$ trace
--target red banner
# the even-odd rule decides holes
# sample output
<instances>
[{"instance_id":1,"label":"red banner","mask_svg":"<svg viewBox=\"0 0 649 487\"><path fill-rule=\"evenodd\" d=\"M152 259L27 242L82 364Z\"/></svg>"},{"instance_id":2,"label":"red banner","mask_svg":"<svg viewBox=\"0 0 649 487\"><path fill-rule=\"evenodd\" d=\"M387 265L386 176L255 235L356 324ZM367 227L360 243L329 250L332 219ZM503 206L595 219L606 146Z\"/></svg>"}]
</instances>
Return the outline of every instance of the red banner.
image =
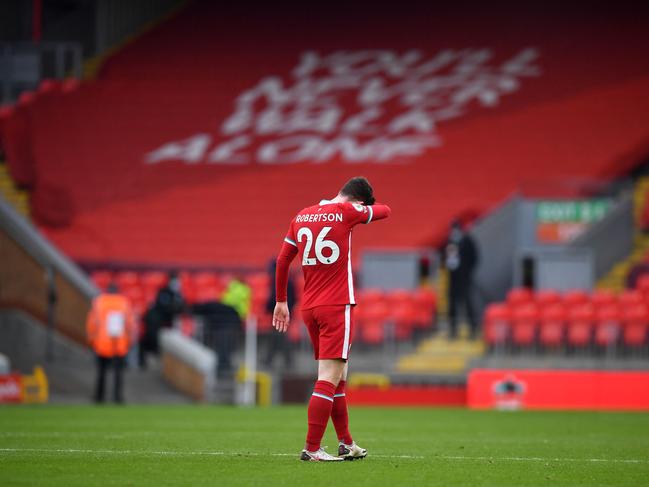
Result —
<instances>
[{"instance_id":1,"label":"red banner","mask_svg":"<svg viewBox=\"0 0 649 487\"><path fill-rule=\"evenodd\" d=\"M468 383L468 407L479 409L568 409L623 410L649 410L649 372L621 371L522 370L485 370L477 369L470 373Z\"/></svg>"},{"instance_id":2,"label":"red banner","mask_svg":"<svg viewBox=\"0 0 649 487\"><path fill-rule=\"evenodd\" d=\"M0 403L18 403L22 401L22 379L20 374L9 374L7 375L0 375Z\"/></svg>"}]
</instances>

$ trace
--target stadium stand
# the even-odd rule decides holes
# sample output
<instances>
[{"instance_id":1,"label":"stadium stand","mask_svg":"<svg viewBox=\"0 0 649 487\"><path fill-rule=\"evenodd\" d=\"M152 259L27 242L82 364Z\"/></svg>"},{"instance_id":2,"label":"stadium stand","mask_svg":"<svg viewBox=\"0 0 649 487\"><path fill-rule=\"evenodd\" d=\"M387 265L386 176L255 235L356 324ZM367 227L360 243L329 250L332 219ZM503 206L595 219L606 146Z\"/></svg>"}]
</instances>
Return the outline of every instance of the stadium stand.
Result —
<instances>
[{"instance_id":1,"label":"stadium stand","mask_svg":"<svg viewBox=\"0 0 649 487\"><path fill-rule=\"evenodd\" d=\"M484 314L484 340L494 353L506 350L555 351L595 350L613 352L649 351L649 296L646 292L647 279L643 279L642 288L626 290L619 294L599 290L590 294L577 290L565 292L561 295L553 291L544 291L533 293L523 288L511 289L506 302L489 304ZM549 294L558 297L556 301L544 302Z\"/></svg>"},{"instance_id":2,"label":"stadium stand","mask_svg":"<svg viewBox=\"0 0 649 487\"><path fill-rule=\"evenodd\" d=\"M399 290L388 292L368 288L358 293L359 306L356 313L358 340L362 343L369 345L380 345L387 339L391 341L411 341L433 330L436 320L436 293L430 289L422 289L414 291ZM140 272L129 270L112 271L108 270L96 270L91 273L91 279L98 289L103 290L113 281L118 285L122 293L130 299L137 315L141 319L148 306L152 304L158 289L166 283L167 275L159 271L144 271ZM183 297L191 304L220 299L232 278L231 274L215 271L205 271L189 272L185 271L180 273ZM251 313L259 318L259 329L262 334L271 332L271 320L266 310L269 288L268 275L264 272L253 272L246 275L245 282L252 289ZM195 330L195 326L191 318L185 316L182 328L186 335L191 336ZM304 338L298 326L290 328L289 339L295 342Z\"/></svg>"},{"instance_id":3,"label":"stadium stand","mask_svg":"<svg viewBox=\"0 0 649 487\"><path fill-rule=\"evenodd\" d=\"M345 178L362 173L374 183L379 199L392 205L394 218L358 232L353 250L356 263L361 252L378 245L392 249L440 246L451 218L462 214L485 215L523 185L529 194L562 184L561 197L583 197L580 180L601 185L629 171L648 150L649 72L646 28L614 10L628 28L621 30L600 24L594 37L591 24L581 22L581 8L566 5L516 18L515 10L535 7L512 4L489 13L488 24L465 19L462 9L414 2L395 12L377 4L370 15L358 6L323 8L316 21L309 5L261 6L250 12L244 6L197 0L168 20L117 50L86 64L93 80L44 81L35 92L23 93L15 107L0 109L0 140L9 169L0 175L0 188L17 185L30 191L32 218L46 236L76 262L92 270L92 281L102 290L114 278L141 318L166 279L165 269L181 268L182 292L190 304L220 299L234 275L243 275L252 292L252 313L259 317L259 332L272 332L265 309L269 282L262 268L279 247L294 211L333 195ZM430 335L446 312L447 275L440 270L437 290L360 290L356 316L357 343L371 350L406 344L416 350L398 359L398 373L462 374L488 348L495 353L644 353L648 348L649 280L639 277L636 291L622 291L630 267L646 259L649 239L638 234L633 256L617 265L593 292L512 289L504 302L492 303L484 312L484 342ZM177 327L186 336L196 335L199 323L184 315ZM640 180L635 192L636 208L646 201L647 180ZM289 341L306 342L304 328L292 326Z\"/></svg>"},{"instance_id":4,"label":"stadium stand","mask_svg":"<svg viewBox=\"0 0 649 487\"><path fill-rule=\"evenodd\" d=\"M374 181L380 198L391 203L396 216L388 232L380 225L358 234L356 252L377 242L390 247L437 243L451 217L463 210L487 211L515 189L521 181L545 181L560 178L607 178L628 169L634 157L646 140L647 87L646 36L635 35L635 23L622 33L603 32L586 43L579 43L579 12L566 6L561 22L545 14L522 26L505 14L484 25L465 29L461 12L451 9L443 15L421 2L399 12L412 25L405 43L399 22L383 23L394 14L378 8L369 19L361 8L350 9L332 39L328 22L313 22L300 4L275 10L269 6L247 14L245 30L240 21L243 8L198 1L109 58L95 80L66 90L24 96L2 131L12 176L33 191L33 215L43 231L78 262L172 263L200 265L261 266L276 250L294 210L333 193L343 179L362 171ZM392 62L389 72L371 63L404 55L413 44L420 48L416 67L440 54L442 46L449 46L455 72L490 72L496 85L478 86L473 78L442 97L450 120L418 120L402 118L416 101L382 99L377 105L387 117L376 121L378 132L386 141L364 146L370 157L351 153L342 138L367 145L374 138L353 132L361 120L353 97L359 90L332 93L342 119L329 129L293 117L296 128L277 134L271 125L245 128L245 113L233 118L241 94L273 78L288 88L314 58L301 57L308 49L322 57L342 49L366 57L381 83L394 88L399 65ZM324 145L308 149L303 163L296 153L272 144L299 136ZM252 142L235 153L250 157L248 162L234 156L228 143L243 144L246 137ZM484 44L483 34L496 30L505 33L497 43ZM567 50L558 33L572 32L576 43ZM413 137L421 137L435 148L413 149ZM326 72L339 57L324 60L321 72ZM380 46L389 51L360 51L367 46ZM322 80L323 73L313 71L310 81ZM256 123L271 123L254 112ZM376 148L397 151L392 157Z\"/></svg>"}]
</instances>

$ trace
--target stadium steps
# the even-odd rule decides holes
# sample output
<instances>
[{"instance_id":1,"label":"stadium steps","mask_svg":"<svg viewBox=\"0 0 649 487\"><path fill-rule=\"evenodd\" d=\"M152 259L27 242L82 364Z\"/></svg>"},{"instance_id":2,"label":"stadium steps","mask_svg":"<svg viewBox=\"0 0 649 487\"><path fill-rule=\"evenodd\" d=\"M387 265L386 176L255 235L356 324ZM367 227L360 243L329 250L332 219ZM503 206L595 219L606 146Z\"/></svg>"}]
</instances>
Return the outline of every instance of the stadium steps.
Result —
<instances>
[{"instance_id":1,"label":"stadium steps","mask_svg":"<svg viewBox=\"0 0 649 487\"><path fill-rule=\"evenodd\" d=\"M24 217L29 218L30 211L29 208L29 196L27 191L16 189L14 182L9 172L8 166L1 161L0 162L0 194Z\"/></svg>"},{"instance_id":2,"label":"stadium steps","mask_svg":"<svg viewBox=\"0 0 649 487\"><path fill-rule=\"evenodd\" d=\"M465 372L470 362L481 357L485 354L485 344L480 340L470 340L466 335L465 330L461 330L460 337L456 340L449 340L445 335L441 334L421 342L414 353L406 355L399 360L395 370L400 373L459 374Z\"/></svg>"},{"instance_id":3,"label":"stadium steps","mask_svg":"<svg viewBox=\"0 0 649 487\"><path fill-rule=\"evenodd\" d=\"M602 278L597 283L596 288L604 290L609 290L618 293L624 290L626 286L626 278L633 267L644 260L649 252L649 236L639 230L642 213L647 202L647 191L649 191L649 177L642 177L636 182L633 196L634 204L634 219L636 223L636 231L634 237L634 246L632 251L627 258L619 262Z\"/></svg>"}]
</instances>

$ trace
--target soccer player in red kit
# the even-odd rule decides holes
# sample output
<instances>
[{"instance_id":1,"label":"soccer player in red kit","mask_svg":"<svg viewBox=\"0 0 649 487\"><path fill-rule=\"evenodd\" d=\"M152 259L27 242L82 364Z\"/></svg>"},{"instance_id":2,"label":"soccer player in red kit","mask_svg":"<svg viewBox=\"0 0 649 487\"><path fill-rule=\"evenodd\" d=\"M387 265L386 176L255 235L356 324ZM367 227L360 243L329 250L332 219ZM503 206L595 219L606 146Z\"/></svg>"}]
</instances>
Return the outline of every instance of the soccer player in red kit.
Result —
<instances>
[{"instance_id":1,"label":"soccer player in red kit","mask_svg":"<svg viewBox=\"0 0 649 487\"><path fill-rule=\"evenodd\" d=\"M296 255L300 255L305 282L302 303L303 318L312 342L315 358L318 362L318 378L308 406L308 429L305 447L299 459L307 461L339 461L345 459L351 460L365 457L368 452L355 444L349 432L345 387L348 367L347 362L353 334L353 307L355 303L351 258L351 240L353 227L360 223L365 224L388 217L391 211L387 205L375 204L372 187L364 177L354 177L346 183L335 198L301 210L292 221L277 260L276 281L276 304L273 317L273 325L279 332L286 332L290 318L286 300L288 272L291 261ZM338 456L329 455L320 444L330 416L339 440Z\"/></svg>"}]
</instances>

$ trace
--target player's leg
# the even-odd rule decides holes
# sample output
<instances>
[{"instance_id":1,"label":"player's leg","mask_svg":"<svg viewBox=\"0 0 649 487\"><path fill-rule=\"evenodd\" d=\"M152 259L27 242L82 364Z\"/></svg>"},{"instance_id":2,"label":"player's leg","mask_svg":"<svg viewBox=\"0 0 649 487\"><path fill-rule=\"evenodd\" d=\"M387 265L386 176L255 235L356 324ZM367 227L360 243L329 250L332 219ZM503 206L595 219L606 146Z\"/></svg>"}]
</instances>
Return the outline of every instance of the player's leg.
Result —
<instances>
[{"instance_id":1,"label":"player's leg","mask_svg":"<svg viewBox=\"0 0 649 487\"><path fill-rule=\"evenodd\" d=\"M342 459L331 455L320 448L320 443L330 417L334 394L345 364L343 360L334 358L325 345L328 337L326 316L320 308L303 310L303 319L311 339L314 351L314 357L318 362L318 378L308 406L308 428L305 448L302 452L300 459L311 461L338 461Z\"/></svg>"},{"instance_id":2,"label":"player's leg","mask_svg":"<svg viewBox=\"0 0 649 487\"><path fill-rule=\"evenodd\" d=\"M331 417L339 439L338 456L347 460L353 460L363 458L367 455L367 450L358 446L353 440L349 430L349 420L345 389L346 385L348 370L348 363L346 363L339 383L334 395L334 400Z\"/></svg>"},{"instance_id":3,"label":"player's leg","mask_svg":"<svg viewBox=\"0 0 649 487\"><path fill-rule=\"evenodd\" d=\"M339 459L323 451L320 444L326 428L332 409L336 387L341 377L345 364L344 360L338 359L321 359L318 364L318 379L315 385L308 407L308 429L306 439L306 445L301 457L304 460L311 460L320 461L325 460L330 461Z\"/></svg>"},{"instance_id":4,"label":"player's leg","mask_svg":"<svg viewBox=\"0 0 649 487\"><path fill-rule=\"evenodd\" d=\"M345 390L348 368L348 364L345 364L342 375L334 394L334 400L331 414L331 418L335 428L339 442L348 445L352 444L353 442L348 426L348 411Z\"/></svg>"}]
</instances>

